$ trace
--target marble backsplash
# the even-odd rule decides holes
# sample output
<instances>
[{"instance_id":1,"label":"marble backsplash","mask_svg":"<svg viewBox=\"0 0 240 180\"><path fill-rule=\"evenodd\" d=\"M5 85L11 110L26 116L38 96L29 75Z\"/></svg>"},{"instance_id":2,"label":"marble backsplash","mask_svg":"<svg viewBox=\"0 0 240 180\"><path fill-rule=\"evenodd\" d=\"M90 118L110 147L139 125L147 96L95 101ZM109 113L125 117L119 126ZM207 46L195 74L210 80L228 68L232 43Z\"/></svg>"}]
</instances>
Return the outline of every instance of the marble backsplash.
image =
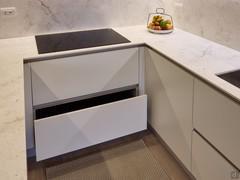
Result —
<instances>
[{"instance_id":1,"label":"marble backsplash","mask_svg":"<svg viewBox=\"0 0 240 180\"><path fill-rule=\"evenodd\" d=\"M169 13L173 15L175 22L176 26L182 29L187 31L201 36L208 39L232 48L240 51L240 0L164 0L165 6ZM183 5L181 8L181 4Z\"/></svg>"},{"instance_id":2,"label":"marble backsplash","mask_svg":"<svg viewBox=\"0 0 240 180\"><path fill-rule=\"evenodd\" d=\"M0 7L17 7L17 16L12 18L6 18L0 17L0 38L6 38L31 35L35 34L80 29L84 29L104 27L126 26L142 24L146 23L148 12L154 12L156 7L165 7L168 13L173 15L176 27L198 35L235 49L240 50L240 0L121 0L50 0L0 0Z\"/></svg>"},{"instance_id":3,"label":"marble backsplash","mask_svg":"<svg viewBox=\"0 0 240 180\"><path fill-rule=\"evenodd\" d=\"M17 16L6 18L0 17L0 38L5 38L30 35L36 34L78 29L84 29L104 27L125 26L136 25L146 23L147 17L149 12L154 11L155 7L163 7L162 0L97 0L0 0L0 7L17 7Z\"/></svg>"}]
</instances>

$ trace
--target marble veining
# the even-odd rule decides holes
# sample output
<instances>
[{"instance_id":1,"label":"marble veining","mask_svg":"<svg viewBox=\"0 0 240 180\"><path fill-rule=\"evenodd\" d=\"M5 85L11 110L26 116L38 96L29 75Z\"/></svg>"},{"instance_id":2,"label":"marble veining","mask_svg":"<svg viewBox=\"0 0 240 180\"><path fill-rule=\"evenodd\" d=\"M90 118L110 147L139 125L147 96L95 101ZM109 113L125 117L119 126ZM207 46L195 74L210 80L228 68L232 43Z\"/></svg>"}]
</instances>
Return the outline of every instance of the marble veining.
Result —
<instances>
[{"instance_id":1,"label":"marble veining","mask_svg":"<svg viewBox=\"0 0 240 180\"><path fill-rule=\"evenodd\" d=\"M38 54L34 37L31 37L6 39L0 40L0 90L0 96L1 100L0 109L0 115L1 119L0 124L0 142L1 146L0 151L0 179L9 180L27 180L26 153L25 130L24 101L23 63L23 58L44 56ZM113 29L131 41L131 45L141 44L145 43L146 44L160 53L168 57L173 61L202 79L204 79L222 91L230 95L240 103L240 90L236 87L216 76L217 73L220 73L240 69L240 52L226 47L208 40L189 33L179 29L175 29L173 33L166 35L152 34L147 31L145 25L140 26L134 26L118 28ZM50 54L70 54L78 51L79 50L73 50L71 51L45 54L44 57L52 56ZM104 49L112 46L82 49L79 52ZM120 44L119 47L123 47L125 44ZM124 46L129 46L128 42Z\"/></svg>"},{"instance_id":2,"label":"marble veining","mask_svg":"<svg viewBox=\"0 0 240 180\"><path fill-rule=\"evenodd\" d=\"M194 74L201 77L210 83L214 85L231 96L236 99L240 102L240 90L236 87L225 81L215 75L221 73L228 72L240 69L240 52L233 49L228 48L224 46L179 29L177 29L172 33L166 36L162 35L158 35L149 33L144 26L138 26L134 27L114 29L120 33L133 42L144 42L151 47L173 60L178 64L187 69Z\"/></svg>"},{"instance_id":3,"label":"marble veining","mask_svg":"<svg viewBox=\"0 0 240 180\"><path fill-rule=\"evenodd\" d=\"M35 42L33 37L29 37L27 38L23 38L0 40L0 57L1 61L0 72L1 77L0 80L0 97L1 101L0 106L0 145L1 143L0 152L0 179L9 180L17 179L22 180L27 180L26 157L25 132L24 109L24 93L23 70L23 57L28 56L35 55L37 52Z\"/></svg>"},{"instance_id":4,"label":"marble veining","mask_svg":"<svg viewBox=\"0 0 240 180\"><path fill-rule=\"evenodd\" d=\"M52 19L54 21L59 24L61 23L59 19L58 21L58 19L54 13L51 9L51 8L47 3L42 0L37 0L40 4L40 6L42 9L46 14L47 15L49 15Z\"/></svg>"},{"instance_id":5,"label":"marble veining","mask_svg":"<svg viewBox=\"0 0 240 180\"><path fill-rule=\"evenodd\" d=\"M9 7L13 6L17 8L17 16L12 18L6 18L0 17L0 38L6 38L30 35L53 32L64 31L78 29L85 29L106 27L123 26L142 24L146 23L147 18L149 11L154 11L156 7L163 7L162 0L125 0L121 1L113 0L60 0L20 0L0 0L0 7Z\"/></svg>"},{"instance_id":6,"label":"marble veining","mask_svg":"<svg viewBox=\"0 0 240 180\"><path fill-rule=\"evenodd\" d=\"M173 15L174 20L177 27L187 31L201 36L208 39L224 45L235 49L240 51L240 38L239 34L240 30L240 18L239 20L240 12L240 0L200 0L196 1L188 0L163 0L166 7L169 13ZM176 6L176 2L184 5L181 7Z\"/></svg>"},{"instance_id":7,"label":"marble veining","mask_svg":"<svg viewBox=\"0 0 240 180\"><path fill-rule=\"evenodd\" d=\"M64 31L79 29L85 29L107 27L113 27L137 25L146 23L148 12L154 12L156 7L165 7L168 13L172 14L173 16L176 27L180 28L208 39L240 51L240 38L239 34L240 30L240 19L238 18L240 15L240 0L200 0L196 1L188 0L126 0L122 1L110 0L60 0L49 0L0 0L0 7L7 7L12 6L17 7L17 16L13 18L6 18L0 17L0 39L14 37L53 32ZM183 6L175 5L182 3Z\"/></svg>"}]
</instances>

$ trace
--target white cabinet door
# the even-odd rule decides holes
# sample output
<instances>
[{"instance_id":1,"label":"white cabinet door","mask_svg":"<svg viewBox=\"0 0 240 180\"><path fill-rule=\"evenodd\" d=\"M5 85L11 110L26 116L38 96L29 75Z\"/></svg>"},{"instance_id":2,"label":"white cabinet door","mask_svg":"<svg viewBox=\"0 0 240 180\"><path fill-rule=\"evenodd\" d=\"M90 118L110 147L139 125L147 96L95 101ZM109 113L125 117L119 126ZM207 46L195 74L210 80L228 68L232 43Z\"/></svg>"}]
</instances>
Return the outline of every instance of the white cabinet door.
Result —
<instances>
[{"instance_id":1,"label":"white cabinet door","mask_svg":"<svg viewBox=\"0 0 240 180\"><path fill-rule=\"evenodd\" d=\"M196 179L199 180L227 180L238 179L237 177L240 175L237 170L236 170L216 151L205 141L199 135L194 132L193 135L192 156L192 172Z\"/></svg>"},{"instance_id":2,"label":"white cabinet door","mask_svg":"<svg viewBox=\"0 0 240 180\"><path fill-rule=\"evenodd\" d=\"M91 54L43 61L31 63L32 79L33 105L38 105L71 98L95 93L108 90L129 86L138 84L139 74L138 72L139 66L138 48L133 48L129 49L119 50L114 51Z\"/></svg>"},{"instance_id":3,"label":"white cabinet door","mask_svg":"<svg viewBox=\"0 0 240 180\"><path fill-rule=\"evenodd\" d=\"M221 152L229 159L238 167L240 168L240 139L239 141L240 133L240 104L238 104L206 84L199 80L196 80L195 84L194 93L194 128L198 131Z\"/></svg>"},{"instance_id":4,"label":"white cabinet door","mask_svg":"<svg viewBox=\"0 0 240 180\"><path fill-rule=\"evenodd\" d=\"M193 87L193 77L186 72L163 57L151 50L146 49L145 54L146 78L145 76L146 90L146 94L149 96L148 111L149 116L148 119L151 125L168 145L177 156L184 164L190 171L191 153L191 142L192 120Z\"/></svg>"},{"instance_id":5,"label":"white cabinet door","mask_svg":"<svg viewBox=\"0 0 240 180\"><path fill-rule=\"evenodd\" d=\"M146 94L141 96L127 99L111 103L101 105L81 110L37 120L34 121L35 127L36 156L38 161L80 149L117 138L141 131L147 129L147 98Z\"/></svg>"}]
</instances>

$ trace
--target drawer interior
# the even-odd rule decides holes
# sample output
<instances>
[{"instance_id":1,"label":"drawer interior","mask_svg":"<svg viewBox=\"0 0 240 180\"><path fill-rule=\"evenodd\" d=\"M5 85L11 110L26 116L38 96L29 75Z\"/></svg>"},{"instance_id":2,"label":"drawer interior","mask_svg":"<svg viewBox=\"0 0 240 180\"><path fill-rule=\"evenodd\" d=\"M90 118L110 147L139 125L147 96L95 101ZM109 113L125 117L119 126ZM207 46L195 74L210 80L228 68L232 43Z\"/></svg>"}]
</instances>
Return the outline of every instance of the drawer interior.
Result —
<instances>
[{"instance_id":1,"label":"drawer interior","mask_svg":"<svg viewBox=\"0 0 240 180\"><path fill-rule=\"evenodd\" d=\"M35 120L53 116L70 112L88 108L113 102L117 101L134 97L136 97L137 93L136 87L135 89L132 89L114 93L109 94L95 97L90 98L76 101L65 103L58 105L47 107L35 110Z\"/></svg>"}]
</instances>

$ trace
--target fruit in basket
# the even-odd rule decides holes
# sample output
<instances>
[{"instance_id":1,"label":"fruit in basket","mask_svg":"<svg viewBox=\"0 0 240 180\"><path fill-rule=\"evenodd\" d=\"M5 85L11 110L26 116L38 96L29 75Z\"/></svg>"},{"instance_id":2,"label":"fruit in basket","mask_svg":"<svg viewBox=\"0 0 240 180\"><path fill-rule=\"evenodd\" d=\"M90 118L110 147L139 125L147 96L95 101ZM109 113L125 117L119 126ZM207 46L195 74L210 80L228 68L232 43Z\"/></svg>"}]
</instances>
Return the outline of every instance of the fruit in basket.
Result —
<instances>
[{"instance_id":1,"label":"fruit in basket","mask_svg":"<svg viewBox=\"0 0 240 180\"><path fill-rule=\"evenodd\" d=\"M161 30L161 27L160 26L156 26L155 25L154 30Z\"/></svg>"},{"instance_id":2,"label":"fruit in basket","mask_svg":"<svg viewBox=\"0 0 240 180\"><path fill-rule=\"evenodd\" d=\"M166 27L168 23L168 21L164 21L164 20L160 22L160 25L162 29L166 30Z\"/></svg>"},{"instance_id":3,"label":"fruit in basket","mask_svg":"<svg viewBox=\"0 0 240 180\"><path fill-rule=\"evenodd\" d=\"M149 23L148 28L154 30L169 30L173 29L172 21L168 19L166 20L165 21L163 17L159 15L155 15L154 17L153 15L152 21Z\"/></svg>"},{"instance_id":4,"label":"fruit in basket","mask_svg":"<svg viewBox=\"0 0 240 180\"><path fill-rule=\"evenodd\" d=\"M149 23L148 28L150 29L154 29L155 24L153 23Z\"/></svg>"},{"instance_id":5,"label":"fruit in basket","mask_svg":"<svg viewBox=\"0 0 240 180\"><path fill-rule=\"evenodd\" d=\"M171 24L167 24L166 27L167 30L169 30L173 29L173 25Z\"/></svg>"},{"instance_id":6,"label":"fruit in basket","mask_svg":"<svg viewBox=\"0 0 240 180\"><path fill-rule=\"evenodd\" d=\"M151 22L148 26L149 29L156 30L161 30L161 29L160 25L156 25L152 23Z\"/></svg>"}]
</instances>

